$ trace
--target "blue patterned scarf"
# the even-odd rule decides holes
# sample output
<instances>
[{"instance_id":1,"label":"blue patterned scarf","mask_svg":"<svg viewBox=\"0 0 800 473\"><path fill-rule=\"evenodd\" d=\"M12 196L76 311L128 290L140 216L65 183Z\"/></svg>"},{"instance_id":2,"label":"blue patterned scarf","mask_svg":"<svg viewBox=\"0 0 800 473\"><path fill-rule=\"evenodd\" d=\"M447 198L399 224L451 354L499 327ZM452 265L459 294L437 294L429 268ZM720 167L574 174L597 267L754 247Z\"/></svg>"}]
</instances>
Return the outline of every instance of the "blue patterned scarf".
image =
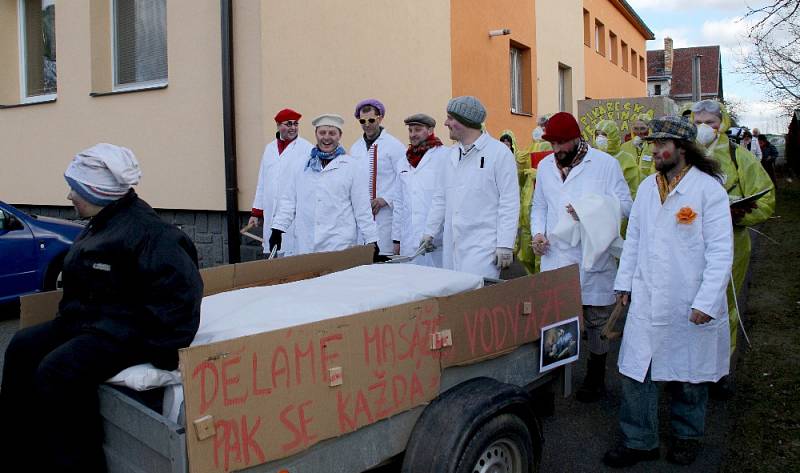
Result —
<instances>
[{"instance_id":1,"label":"blue patterned scarf","mask_svg":"<svg viewBox=\"0 0 800 473\"><path fill-rule=\"evenodd\" d=\"M323 171L322 160L330 161L341 155L346 153L345 149L341 146L338 146L333 152L324 152L315 146L311 151L311 157L308 162L306 168L310 168L314 171L319 172Z\"/></svg>"}]
</instances>

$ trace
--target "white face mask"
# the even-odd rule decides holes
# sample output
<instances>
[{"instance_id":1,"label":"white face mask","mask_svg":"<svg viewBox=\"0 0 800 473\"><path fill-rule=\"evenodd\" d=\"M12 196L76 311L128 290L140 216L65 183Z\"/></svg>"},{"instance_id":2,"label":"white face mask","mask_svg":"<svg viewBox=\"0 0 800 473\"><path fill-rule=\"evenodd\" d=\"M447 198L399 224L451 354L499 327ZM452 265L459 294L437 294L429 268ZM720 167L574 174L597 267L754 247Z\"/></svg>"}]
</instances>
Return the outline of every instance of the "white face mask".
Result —
<instances>
[{"instance_id":1,"label":"white face mask","mask_svg":"<svg viewBox=\"0 0 800 473\"><path fill-rule=\"evenodd\" d=\"M641 147L642 143L642 138L639 136L637 135L632 139L634 146L639 147Z\"/></svg>"},{"instance_id":2,"label":"white face mask","mask_svg":"<svg viewBox=\"0 0 800 473\"><path fill-rule=\"evenodd\" d=\"M600 135L595 138L595 147L600 150L605 151L608 149L608 139L606 136Z\"/></svg>"},{"instance_id":3,"label":"white face mask","mask_svg":"<svg viewBox=\"0 0 800 473\"><path fill-rule=\"evenodd\" d=\"M544 130L540 127L538 126L533 130L532 135L533 139L538 141L542 139L544 132Z\"/></svg>"},{"instance_id":4,"label":"white face mask","mask_svg":"<svg viewBox=\"0 0 800 473\"><path fill-rule=\"evenodd\" d=\"M697 141L704 146L708 146L710 144L715 140L717 132L714 128L706 124L698 124L697 127Z\"/></svg>"}]
</instances>

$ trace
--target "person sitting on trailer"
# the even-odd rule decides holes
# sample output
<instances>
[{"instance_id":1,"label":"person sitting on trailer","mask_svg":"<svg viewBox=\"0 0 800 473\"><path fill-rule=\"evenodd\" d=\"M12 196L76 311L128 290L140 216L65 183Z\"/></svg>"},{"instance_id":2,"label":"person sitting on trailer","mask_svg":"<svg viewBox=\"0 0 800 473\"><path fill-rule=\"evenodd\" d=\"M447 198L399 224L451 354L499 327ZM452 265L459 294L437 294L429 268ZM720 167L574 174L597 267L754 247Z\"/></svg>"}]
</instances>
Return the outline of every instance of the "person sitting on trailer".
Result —
<instances>
[{"instance_id":1,"label":"person sitting on trailer","mask_svg":"<svg viewBox=\"0 0 800 473\"><path fill-rule=\"evenodd\" d=\"M63 294L55 320L17 331L6 350L0 399L0 413L5 424L0 444L6 449L3 458L5 471L103 472L106 468L102 445L103 434L97 395L98 386L125 368L142 363L151 363L161 369L174 370L178 363L177 351L191 343L198 328L203 285L198 269L197 251L190 238L177 228L163 221L147 203L138 197L132 186L138 184L141 174L135 155L126 148L103 143L83 151L74 157L64 175L70 188L69 196L79 216L90 220L65 257L63 267Z\"/></svg>"}]
</instances>

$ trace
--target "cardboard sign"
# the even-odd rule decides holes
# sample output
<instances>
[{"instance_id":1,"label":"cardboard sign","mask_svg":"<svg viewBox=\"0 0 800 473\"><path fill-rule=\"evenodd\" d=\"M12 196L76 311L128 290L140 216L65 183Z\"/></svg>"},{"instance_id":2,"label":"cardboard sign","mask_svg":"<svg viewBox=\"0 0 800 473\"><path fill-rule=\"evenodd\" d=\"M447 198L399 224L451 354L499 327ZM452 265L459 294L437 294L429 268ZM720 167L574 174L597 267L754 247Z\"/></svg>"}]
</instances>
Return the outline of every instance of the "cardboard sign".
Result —
<instances>
[{"instance_id":1,"label":"cardboard sign","mask_svg":"<svg viewBox=\"0 0 800 473\"><path fill-rule=\"evenodd\" d=\"M439 314L437 300L429 299L423 302L403 305L181 350L180 359L184 384L189 464L191 473L234 471L293 455L322 440L348 433L431 400L439 394L440 376L439 352L431 350L428 344L431 334L438 332Z\"/></svg>"},{"instance_id":2,"label":"cardboard sign","mask_svg":"<svg viewBox=\"0 0 800 473\"><path fill-rule=\"evenodd\" d=\"M578 266L572 266L512 280L475 291L439 299L439 303L443 316L441 326L452 331L452 347L443 352L442 363L444 367L456 365L470 364L480 360L498 356L522 345L539 339L541 327L576 316L581 316L582 310Z\"/></svg>"},{"instance_id":3,"label":"cardboard sign","mask_svg":"<svg viewBox=\"0 0 800 473\"><path fill-rule=\"evenodd\" d=\"M620 130L620 138L623 139L630 131L631 122L639 115L646 114L650 119L677 114L678 108L674 101L667 97L652 97L618 98L578 100L578 118L584 139L591 141L594 136L596 125L600 120L611 120L616 122Z\"/></svg>"},{"instance_id":4,"label":"cardboard sign","mask_svg":"<svg viewBox=\"0 0 800 473\"><path fill-rule=\"evenodd\" d=\"M442 369L448 366L468 364L500 355L540 337L540 327L581 315L579 275L576 265L451 296L392 307L182 350L180 355L185 397L189 467L191 473L235 471L294 455L318 442L347 433L425 403L438 396Z\"/></svg>"}]
</instances>

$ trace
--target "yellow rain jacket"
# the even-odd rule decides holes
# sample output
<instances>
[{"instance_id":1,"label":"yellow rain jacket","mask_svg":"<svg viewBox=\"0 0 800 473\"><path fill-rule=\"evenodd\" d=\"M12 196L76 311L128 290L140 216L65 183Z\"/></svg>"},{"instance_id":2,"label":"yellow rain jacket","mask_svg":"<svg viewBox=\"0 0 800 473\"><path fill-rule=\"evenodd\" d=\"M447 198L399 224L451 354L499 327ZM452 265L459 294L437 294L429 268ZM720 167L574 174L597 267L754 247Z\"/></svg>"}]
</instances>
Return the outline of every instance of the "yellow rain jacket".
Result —
<instances>
[{"instance_id":1,"label":"yellow rain jacket","mask_svg":"<svg viewBox=\"0 0 800 473\"><path fill-rule=\"evenodd\" d=\"M519 236L516 254L517 258L526 270L528 274L533 274L539 271L539 257L535 256L532 249L531 221L530 217L532 201L537 173L537 169L531 168L527 168L523 173L524 182L520 190L521 203L519 225Z\"/></svg>"},{"instance_id":2,"label":"yellow rain jacket","mask_svg":"<svg viewBox=\"0 0 800 473\"><path fill-rule=\"evenodd\" d=\"M751 252L751 241L747 227L764 222L774 213L775 203L775 191L771 180L763 167L749 151L736 145L732 148L725 131L730 127L730 118L725 107L721 104L722 118L717 140L706 149L706 155L715 159L720 163L724 181L723 184L731 200L752 195L765 189L772 190L756 201L756 207L752 212L748 213L738 222L734 222L734 257L732 274L737 295L739 294L743 285L749 264ZM729 284L728 291L728 299L730 326L731 354L735 351L739 322L739 315L736 309L733 293Z\"/></svg>"},{"instance_id":3,"label":"yellow rain jacket","mask_svg":"<svg viewBox=\"0 0 800 473\"><path fill-rule=\"evenodd\" d=\"M640 174L635 155L621 149L621 140L619 128L615 122L611 120L602 120L596 124L596 130L603 132L608 140L608 149L605 151L610 155L616 158L620 165L625 179L629 187L631 195L634 199L640 182Z\"/></svg>"},{"instance_id":4,"label":"yellow rain jacket","mask_svg":"<svg viewBox=\"0 0 800 473\"><path fill-rule=\"evenodd\" d=\"M638 167L641 181L651 174L655 173L655 167L653 159L653 150L652 143L647 141L642 141L642 147L638 148L634 143L632 139L622 144L621 151L626 152L634 156Z\"/></svg>"},{"instance_id":5,"label":"yellow rain jacket","mask_svg":"<svg viewBox=\"0 0 800 473\"><path fill-rule=\"evenodd\" d=\"M519 225L519 234L516 251L517 258L523 266L528 274L533 274L539 271L539 258L534 255L531 245L532 240L530 214L533 195L537 173L536 169L531 168L531 153L552 150L550 143L546 141L534 139L528 147L518 151L515 155L517 160L520 182L520 195L521 201Z\"/></svg>"},{"instance_id":6,"label":"yellow rain jacket","mask_svg":"<svg viewBox=\"0 0 800 473\"><path fill-rule=\"evenodd\" d=\"M511 129L505 129L498 135L498 139L507 134L511 139L517 166L517 171L520 188L520 201L521 203L517 238L515 244L515 252L519 261L527 267L522 257L527 257L525 253L525 248L530 249L531 241L529 216L530 214L530 202L531 196L528 196L527 210L525 204L525 195L523 186L527 177L532 170L535 177L535 170L531 169L529 153L527 154L518 148L515 135ZM523 221L527 221L527 226L523 225Z\"/></svg>"}]
</instances>

